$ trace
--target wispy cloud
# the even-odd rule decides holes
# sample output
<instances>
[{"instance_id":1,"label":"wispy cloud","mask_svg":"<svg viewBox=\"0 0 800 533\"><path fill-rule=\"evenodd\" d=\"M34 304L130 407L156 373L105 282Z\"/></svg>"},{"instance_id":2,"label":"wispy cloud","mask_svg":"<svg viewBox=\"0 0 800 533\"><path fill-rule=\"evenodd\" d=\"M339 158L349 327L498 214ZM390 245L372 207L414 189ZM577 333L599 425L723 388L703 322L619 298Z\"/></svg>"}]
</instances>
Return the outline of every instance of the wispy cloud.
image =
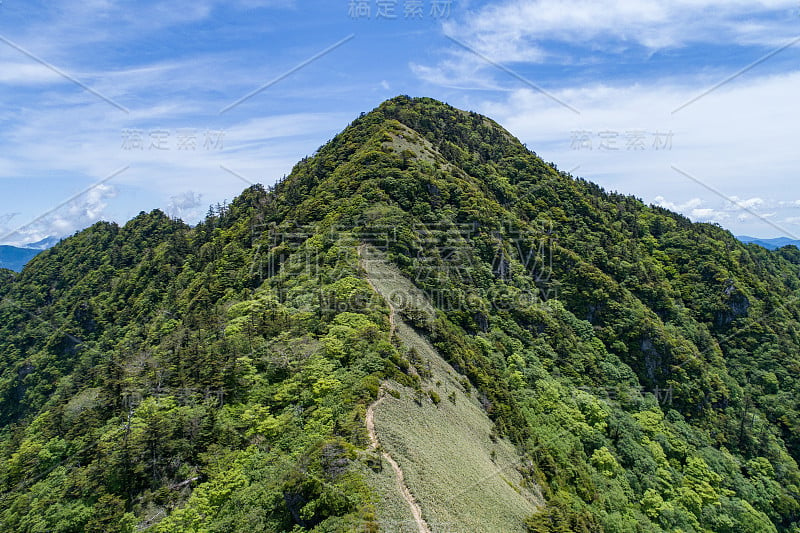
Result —
<instances>
[{"instance_id":1,"label":"wispy cloud","mask_svg":"<svg viewBox=\"0 0 800 533\"><path fill-rule=\"evenodd\" d=\"M705 69L711 84L730 72L731 60L739 55L699 52L700 47L723 47L728 50L754 47L768 51L784 46L800 35L800 20L797 2L793 0L739 1L708 0L657 2L645 2L629 0L508 0L501 2L484 4L443 24L443 32L498 64L527 66L530 78L547 77L551 87L563 87L573 80L574 72L542 70L538 67L587 68L595 77L602 74L604 65L611 77L650 71L658 67L648 61L657 52L681 53L691 49L681 67L695 64ZM435 62L411 61L410 68L422 81L445 87L497 88L510 86L487 63L465 53L456 46L443 46Z\"/></svg>"},{"instance_id":2,"label":"wispy cloud","mask_svg":"<svg viewBox=\"0 0 800 533\"><path fill-rule=\"evenodd\" d=\"M497 96L490 95L472 105L476 110L493 117L548 161L554 161L562 168L580 167L580 174L610 189L632 194L654 203L664 202L664 198L684 198L669 205L696 220L723 222L740 232L775 234L776 230L755 217L738 218L740 207L718 201L706 190L671 170L672 165L689 169L715 189L762 214L798 209L795 201L779 197L790 187L792 197L797 198L795 186L800 156L793 143L800 112L795 103L796 88L800 83L800 71L785 74L747 79L727 86L679 116L669 114L675 104L694 92L699 82L691 76L666 82L661 80L630 84L593 84L560 89L555 94L581 109L581 116L576 116L563 110L532 90L522 89ZM652 135L658 131L672 135L670 149L655 149ZM638 148L626 144L626 135L632 131L647 132L646 143ZM602 135L616 135L614 149L601 146ZM582 134L592 142L582 145L574 140Z\"/></svg>"},{"instance_id":3,"label":"wispy cloud","mask_svg":"<svg viewBox=\"0 0 800 533\"><path fill-rule=\"evenodd\" d=\"M59 75L51 70L41 65L11 61L0 62L0 84L21 85L33 85L50 84L63 81Z\"/></svg>"},{"instance_id":4,"label":"wispy cloud","mask_svg":"<svg viewBox=\"0 0 800 533\"><path fill-rule=\"evenodd\" d=\"M14 228L8 222L2 224L3 232L2 244L9 244L19 246L29 243L38 241L51 236L66 236L86 227L99 220L105 218L109 201L117 195L117 189L114 185L106 183L100 183L61 206L46 213L30 222Z\"/></svg>"},{"instance_id":5,"label":"wispy cloud","mask_svg":"<svg viewBox=\"0 0 800 533\"><path fill-rule=\"evenodd\" d=\"M691 43L758 44L770 47L797 34L797 3L791 0L757 1L700 0L696 1L646 2L631 0L571 0L509 0L504 2L488 4L460 20L448 22L445 26L446 33L463 38L499 62L534 62L558 57L546 51L553 42L571 43L585 49L619 51L621 45L627 47L638 45L651 50L682 46Z\"/></svg>"},{"instance_id":6,"label":"wispy cloud","mask_svg":"<svg viewBox=\"0 0 800 533\"><path fill-rule=\"evenodd\" d=\"M704 202L699 198L693 198L683 203L678 203L670 201L661 196L654 198L654 204L663 208L686 215L696 222L712 222L721 223L726 221L731 218L731 214L725 209L717 209L710 207L701 207Z\"/></svg>"},{"instance_id":7,"label":"wispy cloud","mask_svg":"<svg viewBox=\"0 0 800 533\"><path fill-rule=\"evenodd\" d=\"M203 207L202 199L203 194L190 190L180 194L172 196L166 210L167 214L172 217L191 220L203 215L197 210Z\"/></svg>"},{"instance_id":8,"label":"wispy cloud","mask_svg":"<svg viewBox=\"0 0 800 533\"><path fill-rule=\"evenodd\" d=\"M303 46L286 57L252 45L252 40L275 29L265 14L298 9L293 0L197 0L166 3L153 0L132 3L115 0L88 0L80 3L31 1L23 11L18 4L2 4L2 20L13 41L43 60L38 62L13 47L0 45L0 84L5 90L0 115L4 127L0 131L0 181L5 181L7 203L25 204L27 220L47 212L69 193L113 168L130 167L108 190L101 188L56 210L11 238L16 242L34 239L46 233L62 236L102 218L123 221L140 210L158 207L194 223L206 212L196 201L216 202L239 194L243 184L220 170L223 163L270 184L289 171L294 163L340 129L353 116L320 112L284 111L275 97L291 92L281 85L247 110L220 118L217 111L265 77L285 70L308 54ZM57 74L55 68L129 108L127 115L106 105ZM236 30L200 29L201 24L218 19L236 18ZM125 147L125 132L137 131L143 141L135 148ZM207 132L216 131L220 142L212 149L203 146ZM180 146L189 131L198 137L194 144ZM169 136L165 143L153 143L155 135Z\"/></svg>"},{"instance_id":9,"label":"wispy cloud","mask_svg":"<svg viewBox=\"0 0 800 533\"><path fill-rule=\"evenodd\" d=\"M799 51L791 48L671 117L670 111L800 32L797 1L681 0L672 2L517 0L454 2L453 15L440 27L441 20L415 21L349 20L346 1L333 10L328 3L309 5L290 0L143 0L134 4L120 0L2 2L0 34L131 111L126 115L11 47L0 45L0 121L0 172L7 212L22 212L12 222L30 220L115 167L131 166L104 195L82 206L64 207L47 230L70 231L98 216L122 221L139 210L160 207L186 220L203 215L200 202L214 203L238 194L245 183L222 168L231 169L252 181L273 182L353 119L394 92L432 96L491 115L548 160L568 169L580 165L581 174L611 189L634 193L650 202L660 196L681 206L696 197L703 203L683 208L695 217L728 216L728 224L758 224L722 203L713 203L697 186L669 169L674 164L712 181L715 188L750 203L758 213L776 213L775 220L796 215L797 205L776 205L775 192L794 180L800 159L792 143L800 114L795 102L800 76L786 60ZM352 43L296 72L292 69L348 34L357 34ZM291 70L292 74L221 117L218 110ZM624 138L628 130L648 133L645 150L628 150ZM204 150L202 144L205 130L224 132L224 149ZM178 134L185 130L198 131L197 150L177 149ZM123 148L125 130L140 130L145 146L137 150ZM592 150L575 149L572 140L577 130L591 133L595 142ZM150 149L150 133L168 131L171 149ZM600 150L600 132L618 133L617 150ZM536 86L581 111L580 117L533 90ZM672 134L670 149L656 149L652 138L654 134ZM438 28L479 53L473 53L429 29ZM681 62L682 57L707 59L712 48L719 51L707 62ZM737 57L744 46L751 55L739 65ZM796 188L782 203L800 197ZM663 57L675 62L660 67Z\"/></svg>"}]
</instances>

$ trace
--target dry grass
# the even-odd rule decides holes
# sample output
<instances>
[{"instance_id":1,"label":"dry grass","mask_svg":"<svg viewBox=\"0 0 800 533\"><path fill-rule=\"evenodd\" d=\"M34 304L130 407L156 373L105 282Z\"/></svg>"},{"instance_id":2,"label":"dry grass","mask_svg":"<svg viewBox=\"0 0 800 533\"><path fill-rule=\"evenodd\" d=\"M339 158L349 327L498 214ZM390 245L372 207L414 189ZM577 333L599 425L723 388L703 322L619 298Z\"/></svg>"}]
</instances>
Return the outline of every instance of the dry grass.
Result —
<instances>
[{"instance_id":1,"label":"dry grass","mask_svg":"<svg viewBox=\"0 0 800 533\"><path fill-rule=\"evenodd\" d=\"M393 140L384 143L384 146L390 146L395 152L399 154L406 150L413 152L418 159L434 163L438 162L445 163L444 159L427 139L424 138L416 132L403 124L399 124L396 132L389 133Z\"/></svg>"},{"instance_id":2,"label":"dry grass","mask_svg":"<svg viewBox=\"0 0 800 533\"><path fill-rule=\"evenodd\" d=\"M388 395L375 410L375 428L382 445L403 469L407 485L421 506L424 517L434 532L505 532L524 531L523 520L535 511L542 501L538 490L526 488L517 468L520 458L514 447L502 438L494 442L490 437L492 423L476 401L474 391L468 395L461 384L463 380L423 337L397 317L397 335L406 346L415 348L420 357L429 364L433 376L422 384L424 390L437 392L441 400L438 406L426 397L420 404L413 389L392 382L387 386L401 393L399 399ZM413 531L410 514L397 490L393 480L380 479L392 473L385 467L383 473L374 475L376 488L381 497L378 507L378 517L386 531ZM384 298L398 297L401 292L414 301L424 301L422 294L395 269L372 250L365 257L364 266L374 286ZM452 392L455 404L449 398ZM429 305L424 309L432 311Z\"/></svg>"}]
</instances>

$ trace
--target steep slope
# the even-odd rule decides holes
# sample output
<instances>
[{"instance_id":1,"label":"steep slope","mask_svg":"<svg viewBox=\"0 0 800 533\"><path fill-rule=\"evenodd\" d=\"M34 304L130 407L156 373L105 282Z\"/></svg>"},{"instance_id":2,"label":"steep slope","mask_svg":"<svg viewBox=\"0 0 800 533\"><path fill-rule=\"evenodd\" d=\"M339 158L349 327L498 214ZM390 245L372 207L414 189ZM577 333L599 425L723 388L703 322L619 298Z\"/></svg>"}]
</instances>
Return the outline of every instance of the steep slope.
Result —
<instances>
[{"instance_id":1,"label":"steep slope","mask_svg":"<svg viewBox=\"0 0 800 533\"><path fill-rule=\"evenodd\" d=\"M402 493L405 484L428 528L491 531L793 531L800 520L800 305L800 251L787 247L773 252L739 243L730 233L576 179L545 163L490 119L431 100L399 97L360 117L272 189L252 187L193 229L158 212L141 215L124 226L99 223L35 257L20 275L1 270L0 299L0 529L11 531L398 531L397 523L420 525ZM365 418L371 405L378 442L404 472L400 487L372 446ZM357 251L364 246L378 251L381 260L362 270Z\"/></svg>"},{"instance_id":2,"label":"steep slope","mask_svg":"<svg viewBox=\"0 0 800 533\"><path fill-rule=\"evenodd\" d=\"M524 531L524 520L542 505L537 487L528 487L519 472L522 460L511 443L492 434L492 422L481 407L472 390L452 367L444 361L430 344L400 317L393 316L397 338L410 353L409 359L423 378L421 390L391 382L374 406L372 423L390 457L397 457L403 466L402 478L418 497L412 506L420 507L419 515L425 515L424 523L418 526L419 531ZM408 302L415 302L425 316L432 317L436 313L420 291L373 249L363 245L361 255L368 282L387 302L394 316L408 310ZM388 521L379 520L386 527Z\"/></svg>"}]
</instances>

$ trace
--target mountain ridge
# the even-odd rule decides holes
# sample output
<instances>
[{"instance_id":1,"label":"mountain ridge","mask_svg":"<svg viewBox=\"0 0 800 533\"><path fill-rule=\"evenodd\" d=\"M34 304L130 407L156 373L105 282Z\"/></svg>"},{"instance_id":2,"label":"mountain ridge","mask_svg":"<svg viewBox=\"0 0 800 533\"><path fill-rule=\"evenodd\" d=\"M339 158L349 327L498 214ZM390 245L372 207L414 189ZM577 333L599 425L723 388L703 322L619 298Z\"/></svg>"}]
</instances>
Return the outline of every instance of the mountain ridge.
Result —
<instances>
[{"instance_id":1,"label":"mountain ridge","mask_svg":"<svg viewBox=\"0 0 800 533\"><path fill-rule=\"evenodd\" d=\"M386 380L403 387L404 409L420 409L419 416L446 416L439 385L420 354L395 340L389 305L372 290L359 264L358 247L372 245L392 264L390 283L411 283L426 299L406 297L397 308L404 321L447 362L491 425L489 443L507 438L522 458L511 477L540 490L546 504L524 520L527 531L791 531L799 521L800 384L794 377L800 351L800 252L790 247L773 252L739 243L729 232L604 189L550 167L490 119L429 99L400 96L363 115L273 187L252 186L192 228L157 211L141 214L123 226L100 222L36 257L22 272L0 286L0 356L0 522L7 530L34 531L69 524L64 530L306 531L387 530L368 471L380 467L371 454L365 415ZM384 429L402 453L403 424L390 416ZM413 474L420 494L435 494L436 484ZM417 500L424 515L438 503L431 496Z\"/></svg>"}]
</instances>

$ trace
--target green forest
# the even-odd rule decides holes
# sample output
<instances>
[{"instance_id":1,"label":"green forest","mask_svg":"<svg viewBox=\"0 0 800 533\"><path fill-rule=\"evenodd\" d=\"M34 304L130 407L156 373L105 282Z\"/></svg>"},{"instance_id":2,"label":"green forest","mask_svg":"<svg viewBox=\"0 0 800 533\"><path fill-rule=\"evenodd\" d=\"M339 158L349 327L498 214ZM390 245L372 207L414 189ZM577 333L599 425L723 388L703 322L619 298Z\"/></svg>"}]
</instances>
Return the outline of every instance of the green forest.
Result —
<instances>
[{"instance_id":1,"label":"green forest","mask_svg":"<svg viewBox=\"0 0 800 533\"><path fill-rule=\"evenodd\" d=\"M498 435L509 439L525 459L520 472L526 483L540 488L546 504L525 520L529 532L800 532L800 251L792 246L771 251L738 241L721 226L695 223L680 215L569 175L546 163L491 119L430 99L399 96L362 115L272 187L252 186L231 202L211 207L204 221L192 227L159 211L141 214L124 225L100 222L33 258L21 273L0 271L0 532L280 532L389 531L376 512L376 494L364 473L373 461L364 416L386 379L425 392L429 378L393 334L388 303L371 288L359 263L359 245L378 248L434 305L435 317L408 301L401 313L474 388Z\"/></svg>"}]
</instances>

